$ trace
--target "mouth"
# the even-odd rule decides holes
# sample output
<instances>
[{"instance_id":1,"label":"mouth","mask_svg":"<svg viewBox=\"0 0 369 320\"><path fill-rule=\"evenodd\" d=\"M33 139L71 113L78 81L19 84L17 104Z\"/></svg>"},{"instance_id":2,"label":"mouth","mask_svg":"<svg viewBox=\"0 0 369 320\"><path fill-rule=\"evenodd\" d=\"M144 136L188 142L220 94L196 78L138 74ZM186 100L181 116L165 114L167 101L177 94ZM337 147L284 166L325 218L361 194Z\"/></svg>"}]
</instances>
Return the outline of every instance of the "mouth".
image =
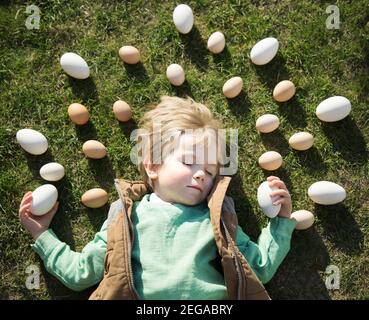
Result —
<instances>
[{"instance_id":1,"label":"mouth","mask_svg":"<svg viewBox=\"0 0 369 320\"><path fill-rule=\"evenodd\" d=\"M202 191L202 189L198 186L188 186L188 187L196 189L200 191L201 193Z\"/></svg>"}]
</instances>

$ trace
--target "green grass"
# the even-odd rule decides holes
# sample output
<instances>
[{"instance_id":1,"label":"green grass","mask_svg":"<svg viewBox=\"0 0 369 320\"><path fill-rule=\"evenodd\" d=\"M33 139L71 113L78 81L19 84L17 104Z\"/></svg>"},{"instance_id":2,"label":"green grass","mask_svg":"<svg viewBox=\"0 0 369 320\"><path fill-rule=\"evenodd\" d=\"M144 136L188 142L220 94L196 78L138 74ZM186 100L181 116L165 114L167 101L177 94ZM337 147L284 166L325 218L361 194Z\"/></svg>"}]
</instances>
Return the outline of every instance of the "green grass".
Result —
<instances>
[{"instance_id":1,"label":"green grass","mask_svg":"<svg viewBox=\"0 0 369 320\"><path fill-rule=\"evenodd\" d=\"M130 134L150 103L157 103L161 95L189 95L208 106L227 128L237 128L239 132L239 169L232 181L230 193L234 198L241 226L255 240L267 220L258 207L256 200L256 188L270 173L260 169L256 161L264 151L275 150L283 154L284 166L273 173L286 182L292 196L294 210L303 209L312 211L316 216L316 223L311 229L294 233L290 252L277 273L267 287L272 299L369 299L369 257L368 235L369 187L368 145L369 39L368 9L366 0L328 2L324 1L188 1L195 14L195 27L189 35L182 36L176 31L171 19L175 2L133 1L74 0L36 1L26 3L38 5L41 11L40 30L27 30L24 24L27 17L23 1L2 1L0 7L0 299L82 299L88 297L89 291L78 293L68 290L43 269L40 290L26 290L26 267L32 263L42 267L42 262L30 248L31 238L22 228L18 219L18 207L24 193L44 183L38 172L42 165L53 160L65 165L66 177L56 184L60 194L61 208L51 224L57 235L78 251L90 240L106 218L108 206L98 210L85 209L80 201L81 195L90 188L100 186L109 192L111 202L118 198L113 186L113 178L139 179L139 173L128 157L131 147ZM307 196L308 187L318 180L329 180L344 186L348 196L343 203L332 206L316 206ZM322 100L332 95L343 95L352 102L352 111L349 117L337 123L324 124L315 117L315 109ZM50 147L46 155L30 156L21 149L15 139L16 131L27 127L41 131L48 139ZM279 38L280 48L277 57L268 65L259 67L250 63L249 52L257 41L269 35ZM78 53L89 63L92 77L82 81L69 79L59 66L60 55L70 51ZM83 156L81 148L84 141L94 138L107 145L109 157L104 160L90 161ZM286 103L276 103L270 95L275 85L283 79L291 79L297 87L296 97ZM73 102L80 102L89 109L91 116L89 125L78 128L69 121L66 108ZM305 152L294 151L288 147L288 138L297 131L308 131L315 136L315 147ZM279 131L266 135L259 135L255 129L255 120L266 112L278 115L281 121ZM118 49L128 43L140 49L143 62L138 66L124 66L117 55ZM241 76L245 83L243 93L234 100L226 100L221 91L223 83L232 76ZM112 112L112 105L118 98L127 101L134 110L133 120L127 124L118 124ZM171 87L165 76L166 67L172 63L180 63L185 69L187 82L179 88ZM222 54L214 56L207 51L206 42L211 33L218 30L225 34L228 46ZM327 265L337 265L342 273L340 290L327 290L325 284ZM326 30L327 4L338 4L341 15L340 30Z\"/></svg>"}]
</instances>

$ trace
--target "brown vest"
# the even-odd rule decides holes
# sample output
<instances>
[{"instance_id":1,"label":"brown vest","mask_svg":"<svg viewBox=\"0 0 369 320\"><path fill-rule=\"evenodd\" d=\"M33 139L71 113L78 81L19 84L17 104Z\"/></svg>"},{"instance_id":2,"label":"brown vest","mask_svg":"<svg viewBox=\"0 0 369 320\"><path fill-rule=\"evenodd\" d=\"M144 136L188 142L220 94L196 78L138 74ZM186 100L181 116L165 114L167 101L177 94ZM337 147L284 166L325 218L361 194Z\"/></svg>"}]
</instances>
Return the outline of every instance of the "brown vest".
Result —
<instances>
[{"instance_id":1,"label":"brown vest","mask_svg":"<svg viewBox=\"0 0 369 320\"><path fill-rule=\"evenodd\" d=\"M232 198L225 196L231 177L218 176L212 190L207 198L211 222L219 255L219 259L223 273L229 299L236 300L252 299L257 300L267 300L271 298L236 245L236 231L238 222ZM123 209L108 228L108 239L103 278L96 290L91 294L90 299L140 299L134 287L133 273L131 263L131 254L134 237L133 226L131 218L133 202L140 200L149 191L142 181L128 181L117 178L115 182L118 193L123 204Z\"/></svg>"}]
</instances>

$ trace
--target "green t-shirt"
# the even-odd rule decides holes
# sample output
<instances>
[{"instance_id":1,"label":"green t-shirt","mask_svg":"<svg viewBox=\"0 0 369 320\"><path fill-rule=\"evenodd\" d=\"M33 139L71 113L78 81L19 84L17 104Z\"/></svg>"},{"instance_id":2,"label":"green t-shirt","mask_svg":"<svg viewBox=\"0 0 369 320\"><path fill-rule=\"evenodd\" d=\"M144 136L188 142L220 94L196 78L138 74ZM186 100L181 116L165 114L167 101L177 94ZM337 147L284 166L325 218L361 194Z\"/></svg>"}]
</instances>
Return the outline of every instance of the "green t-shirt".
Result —
<instances>
[{"instance_id":1,"label":"green t-shirt","mask_svg":"<svg viewBox=\"0 0 369 320\"><path fill-rule=\"evenodd\" d=\"M131 217L134 227L134 242L132 250L132 265L136 290L142 299L227 299L227 293L222 274L218 272L210 262L216 257L217 249L210 220L210 212L205 202L195 206L176 204L150 202L150 195L146 194L142 200L134 203ZM51 229L41 234L32 247L40 256L44 262L46 269L68 287L76 291L80 291L101 281L103 276L107 239L107 221L105 221L101 229L90 243L86 245L80 253L72 251L66 243L60 241ZM288 219L276 217L262 231L257 242L252 242L239 226L237 232L237 245L260 280L264 283L268 282L273 276L290 249L291 236L295 226L295 221ZM116 206L120 204L119 200L111 204Z\"/></svg>"}]
</instances>

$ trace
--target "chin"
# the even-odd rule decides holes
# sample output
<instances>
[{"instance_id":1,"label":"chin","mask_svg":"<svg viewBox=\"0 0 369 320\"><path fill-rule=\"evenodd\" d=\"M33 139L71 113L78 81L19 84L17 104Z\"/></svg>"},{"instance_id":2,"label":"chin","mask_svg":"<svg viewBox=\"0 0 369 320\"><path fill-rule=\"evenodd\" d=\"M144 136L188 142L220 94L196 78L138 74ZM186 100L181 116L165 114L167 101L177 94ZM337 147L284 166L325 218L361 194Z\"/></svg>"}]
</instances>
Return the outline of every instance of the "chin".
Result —
<instances>
[{"instance_id":1,"label":"chin","mask_svg":"<svg viewBox=\"0 0 369 320\"><path fill-rule=\"evenodd\" d=\"M186 200L181 202L184 204L190 206L195 206L201 203L204 200Z\"/></svg>"}]
</instances>

